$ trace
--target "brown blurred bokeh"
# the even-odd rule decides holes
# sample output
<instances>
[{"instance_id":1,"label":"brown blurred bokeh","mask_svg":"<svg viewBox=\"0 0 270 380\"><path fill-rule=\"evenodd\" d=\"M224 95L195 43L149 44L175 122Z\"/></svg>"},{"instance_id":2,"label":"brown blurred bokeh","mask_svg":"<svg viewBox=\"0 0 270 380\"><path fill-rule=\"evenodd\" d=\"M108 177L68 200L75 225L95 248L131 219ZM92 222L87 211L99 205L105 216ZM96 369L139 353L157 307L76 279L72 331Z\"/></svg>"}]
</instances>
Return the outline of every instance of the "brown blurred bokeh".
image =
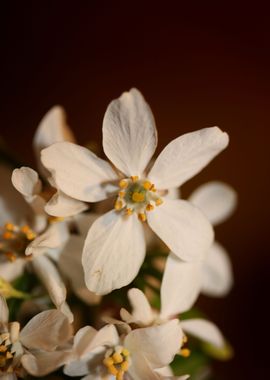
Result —
<instances>
[{"instance_id":1,"label":"brown blurred bokeh","mask_svg":"<svg viewBox=\"0 0 270 380\"><path fill-rule=\"evenodd\" d=\"M160 149L172 139L183 133L208 126L218 125L231 135L230 147L184 188L186 194L203 182L214 179L222 180L232 185L239 193L239 206L236 214L216 230L218 239L227 247L232 257L235 274L235 288L227 299L211 299L201 298L201 302L210 317L219 324L236 349L236 356L231 362L217 365L218 379L265 379L269 377L268 343L270 339L268 325L269 287L268 282L269 264L269 149L270 129L269 92L270 88L269 13L263 3L234 2L191 2L189 7L180 1L154 2L87 1L73 2L14 2L2 6L3 25L1 53L1 135L22 161L34 165L34 160L31 146L33 134L44 113L55 104L63 104L68 114L68 120L81 144L91 140L101 141L102 118L108 102L133 86L141 90L152 107L159 131Z\"/></svg>"}]
</instances>

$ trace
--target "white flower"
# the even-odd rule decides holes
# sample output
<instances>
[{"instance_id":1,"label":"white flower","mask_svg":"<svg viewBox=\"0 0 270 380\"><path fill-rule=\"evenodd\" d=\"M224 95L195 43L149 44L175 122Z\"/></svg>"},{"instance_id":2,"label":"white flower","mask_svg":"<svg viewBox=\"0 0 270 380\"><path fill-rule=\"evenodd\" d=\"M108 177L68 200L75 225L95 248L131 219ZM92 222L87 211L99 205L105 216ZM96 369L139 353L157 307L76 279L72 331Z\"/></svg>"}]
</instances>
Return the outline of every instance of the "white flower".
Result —
<instances>
[{"instance_id":1,"label":"white flower","mask_svg":"<svg viewBox=\"0 0 270 380\"><path fill-rule=\"evenodd\" d=\"M1 200L0 205L3 209L6 220L0 227L0 277L8 281L12 281L21 274L26 266L31 266L46 288L51 298L52 302L72 320L72 315L66 303L66 288L64 283L53 262L57 258L68 238L68 233L67 226L63 222L49 223L46 215L42 210L41 204L44 204L36 189L39 189L39 181L37 173L27 167L14 171L20 175L13 175L13 181L24 196L32 206L25 215L28 219L24 219L20 212L21 209L25 207L23 198L11 197L13 190L9 183L6 183L8 191L9 197L4 197L0 195ZM3 171L10 178L11 172L8 170ZM19 214L16 218L16 210ZM12 214L8 211L13 209Z\"/></svg>"},{"instance_id":2,"label":"white flower","mask_svg":"<svg viewBox=\"0 0 270 380\"><path fill-rule=\"evenodd\" d=\"M84 376L84 380L92 379L141 380L179 379L183 380L188 377L171 377L163 376L156 370L169 365L180 348L183 336L179 321L175 319L163 324L163 325L137 329L133 330L129 329L126 333L119 336L114 325L107 325L98 331L89 326L87 326L78 331L74 338L73 355L73 359L64 369L64 373L70 376Z\"/></svg>"},{"instance_id":3,"label":"white flower","mask_svg":"<svg viewBox=\"0 0 270 380\"><path fill-rule=\"evenodd\" d=\"M103 123L103 147L106 155L121 174L117 174L111 165L85 148L66 142L55 144L42 151L42 162L46 168L52 172L56 185L66 194L75 199L88 202L95 202L103 200L118 191L115 209L102 216L91 226L85 244L82 259L88 288L98 294L104 294L128 284L135 278L144 259L145 253L145 240L141 220L147 220L151 228L178 256L187 261L196 260L209 248L213 238L213 232L209 223L198 209L186 201L165 199L161 197L171 188L179 186L199 172L204 167L228 145L228 136L217 127L209 128L184 135L172 141L160 154L150 171L146 174L146 168L155 150L157 143L157 134L153 117L150 108L137 90L133 89L110 104L106 112ZM119 187L115 184L120 179Z\"/></svg>"},{"instance_id":4,"label":"white flower","mask_svg":"<svg viewBox=\"0 0 270 380\"><path fill-rule=\"evenodd\" d=\"M200 266L193 263L182 262L175 255L171 253L167 260L161 286L161 307L160 312L153 310L144 294L141 290L135 288L128 290L128 297L132 306L132 314L125 309L121 309L120 314L123 321L129 324L131 323L140 326L148 326L165 323L169 320L182 313L189 310L193 305L199 294L201 285L200 276ZM198 318L180 321L183 331L202 340L210 343L220 348L224 346L224 339L219 329L211 322L205 319ZM184 348L183 354L185 355L186 349Z\"/></svg>"},{"instance_id":5,"label":"white flower","mask_svg":"<svg viewBox=\"0 0 270 380\"><path fill-rule=\"evenodd\" d=\"M43 376L53 371L68 362L71 353L70 348L67 344L72 335L72 330L68 320L62 313L56 310L50 310L40 313L31 319L24 328L20 332L20 324L17 322L8 322L9 313L7 305L4 299L0 296L0 377L6 380L17 379L17 376L24 377L28 374L36 376Z\"/></svg>"}]
</instances>

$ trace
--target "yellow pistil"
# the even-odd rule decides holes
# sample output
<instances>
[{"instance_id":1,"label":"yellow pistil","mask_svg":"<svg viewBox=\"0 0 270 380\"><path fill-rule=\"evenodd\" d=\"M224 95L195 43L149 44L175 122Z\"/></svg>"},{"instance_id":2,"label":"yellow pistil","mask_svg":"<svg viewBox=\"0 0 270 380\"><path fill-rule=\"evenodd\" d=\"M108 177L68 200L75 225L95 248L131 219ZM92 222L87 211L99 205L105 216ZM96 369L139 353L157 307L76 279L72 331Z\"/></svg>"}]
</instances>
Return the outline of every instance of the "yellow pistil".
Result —
<instances>
[{"instance_id":1,"label":"yellow pistil","mask_svg":"<svg viewBox=\"0 0 270 380\"><path fill-rule=\"evenodd\" d=\"M145 194L138 192L134 192L132 195L132 201L137 203L144 202L145 198Z\"/></svg>"},{"instance_id":2,"label":"yellow pistil","mask_svg":"<svg viewBox=\"0 0 270 380\"><path fill-rule=\"evenodd\" d=\"M139 220L142 220L140 221L145 222L147 218L146 219L146 214L144 213L139 213L138 216Z\"/></svg>"},{"instance_id":3,"label":"yellow pistil","mask_svg":"<svg viewBox=\"0 0 270 380\"><path fill-rule=\"evenodd\" d=\"M163 202L164 201L160 198L158 198L158 200L157 198L155 202L156 206L157 206L161 205Z\"/></svg>"},{"instance_id":4,"label":"yellow pistil","mask_svg":"<svg viewBox=\"0 0 270 380\"><path fill-rule=\"evenodd\" d=\"M150 211L154 210L154 206L152 204L148 204L146 207L147 212L148 211Z\"/></svg>"},{"instance_id":5,"label":"yellow pistil","mask_svg":"<svg viewBox=\"0 0 270 380\"><path fill-rule=\"evenodd\" d=\"M123 206L123 202L121 200L117 200L115 203L114 208L117 210L121 210Z\"/></svg>"},{"instance_id":6,"label":"yellow pistil","mask_svg":"<svg viewBox=\"0 0 270 380\"><path fill-rule=\"evenodd\" d=\"M121 181L120 179L119 186L122 190L123 189L127 188L128 184L128 181L124 179L122 179Z\"/></svg>"},{"instance_id":7,"label":"yellow pistil","mask_svg":"<svg viewBox=\"0 0 270 380\"><path fill-rule=\"evenodd\" d=\"M180 355L184 357L185 358L189 357L191 353L190 349L186 348L184 348L180 350Z\"/></svg>"}]
</instances>

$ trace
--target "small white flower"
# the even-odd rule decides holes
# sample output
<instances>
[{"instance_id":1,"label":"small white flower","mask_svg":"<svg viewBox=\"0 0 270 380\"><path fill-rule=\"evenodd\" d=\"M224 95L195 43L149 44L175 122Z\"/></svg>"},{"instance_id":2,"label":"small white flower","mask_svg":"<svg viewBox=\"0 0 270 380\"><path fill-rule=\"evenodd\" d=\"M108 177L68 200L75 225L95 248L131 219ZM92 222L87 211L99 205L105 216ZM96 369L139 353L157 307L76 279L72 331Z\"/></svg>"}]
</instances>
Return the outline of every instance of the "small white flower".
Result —
<instances>
[{"instance_id":1,"label":"small white flower","mask_svg":"<svg viewBox=\"0 0 270 380\"><path fill-rule=\"evenodd\" d=\"M184 135L174 140L161 152L150 171L145 171L157 146L157 135L154 119L150 109L140 93L133 89L110 104L105 114L103 125L103 144L104 152L118 170L118 174L111 165L85 148L66 142L55 144L42 151L42 163L52 174L56 184L64 193L77 200L88 202L98 202L118 192L114 210L107 213L94 222L87 236L82 257L86 283L89 289L98 294L105 294L116 288L124 286L131 282L137 274L145 256L145 240L141 221L147 220L151 228L168 246L177 256L187 261L197 260L209 247L213 238L213 232L209 223L199 210L186 201L161 198L169 189L178 187L196 174L228 145L228 135L216 127L208 128Z\"/></svg>"},{"instance_id":2,"label":"small white flower","mask_svg":"<svg viewBox=\"0 0 270 380\"><path fill-rule=\"evenodd\" d=\"M64 373L70 376L85 376L84 380L93 378L103 380L109 379L124 380L140 380L145 379L150 380L173 379L185 379L188 377L170 377L164 376L155 370L168 366L178 351L181 344L183 335L180 326L179 321L175 319L161 325L127 331L126 333L119 336L114 325L107 325L98 331L89 326L87 326L78 331L74 338L73 355L73 359L64 369Z\"/></svg>"},{"instance_id":3,"label":"small white flower","mask_svg":"<svg viewBox=\"0 0 270 380\"><path fill-rule=\"evenodd\" d=\"M0 377L8 380L17 379L17 376L24 377L28 374L36 376L43 376L53 371L68 362L71 354L70 348L67 344L72 335L72 329L67 318L60 312L56 310L49 310L38 314L30 320L24 328L20 331L20 324L17 322L8 322L9 313L7 305L4 299L0 296Z\"/></svg>"}]
</instances>

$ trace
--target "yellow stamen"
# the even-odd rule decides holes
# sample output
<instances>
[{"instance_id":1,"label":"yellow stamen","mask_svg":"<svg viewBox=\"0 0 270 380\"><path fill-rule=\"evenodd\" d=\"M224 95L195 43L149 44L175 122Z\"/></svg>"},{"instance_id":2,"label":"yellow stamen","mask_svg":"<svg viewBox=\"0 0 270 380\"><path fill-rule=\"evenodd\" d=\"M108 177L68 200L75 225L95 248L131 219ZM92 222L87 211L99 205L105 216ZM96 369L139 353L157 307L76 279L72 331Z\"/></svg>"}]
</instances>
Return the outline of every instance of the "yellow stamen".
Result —
<instances>
[{"instance_id":1,"label":"yellow stamen","mask_svg":"<svg viewBox=\"0 0 270 380\"><path fill-rule=\"evenodd\" d=\"M130 216L131 215L133 214L133 209L129 208L127 208L126 211L126 215Z\"/></svg>"},{"instance_id":2,"label":"yellow stamen","mask_svg":"<svg viewBox=\"0 0 270 380\"><path fill-rule=\"evenodd\" d=\"M28 234L26 233L31 232L30 227L27 225L25 225L21 227L21 232L23 232L24 234Z\"/></svg>"},{"instance_id":3,"label":"yellow stamen","mask_svg":"<svg viewBox=\"0 0 270 380\"><path fill-rule=\"evenodd\" d=\"M124 191L120 191L118 194L120 198L123 198L125 196L125 192Z\"/></svg>"},{"instance_id":4,"label":"yellow stamen","mask_svg":"<svg viewBox=\"0 0 270 380\"><path fill-rule=\"evenodd\" d=\"M9 231L14 231L15 227L13 223L7 222L5 225L5 229Z\"/></svg>"},{"instance_id":5,"label":"yellow stamen","mask_svg":"<svg viewBox=\"0 0 270 380\"><path fill-rule=\"evenodd\" d=\"M190 356L191 352L190 349L186 348L183 348L183 350L182 348L180 352L181 356L182 356L186 358Z\"/></svg>"},{"instance_id":6,"label":"yellow stamen","mask_svg":"<svg viewBox=\"0 0 270 380\"><path fill-rule=\"evenodd\" d=\"M116 380L123 380L124 372L125 371L119 370L116 376Z\"/></svg>"},{"instance_id":7,"label":"yellow stamen","mask_svg":"<svg viewBox=\"0 0 270 380\"><path fill-rule=\"evenodd\" d=\"M152 211L154 208L155 207L151 204L148 204L146 207L147 212L148 211Z\"/></svg>"},{"instance_id":8,"label":"yellow stamen","mask_svg":"<svg viewBox=\"0 0 270 380\"><path fill-rule=\"evenodd\" d=\"M137 176L132 176L130 177L132 181L133 182L134 182L138 181L139 177Z\"/></svg>"},{"instance_id":9,"label":"yellow stamen","mask_svg":"<svg viewBox=\"0 0 270 380\"><path fill-rule=\"evenodd\" d=\"M139 220L141 220L143 222L147 221L146 220L146 215L143 213L139 213L138 216Z\"/></svg>"},{"instance_id":10,"label":"yellow stamen","mask_svg":"<svg viewBox=\"0 0 270 380\"><path fill-rule=\"evenodd\" d=\"M150 181L144 181L143 186L145 190L150 190L153 185L152 184Z\"/></svg>"},{"instance_id":11,"label":"yellow stamen","mask_svg":"<svg viewBox=\"0 0 270 380\"><path fill-rule=\"evenodd\" d=\"M185 335L184 335L182 340L182 344L184 344L188 342L188 337Z\"/></svg>"},{"instance_id":12,"label":"yellow stamen","mask_svg":"<svg viewBox=\"0 0 270 380\"><path fill-rule=\"evenodd\" d=\"M117 369L114 365L111 365L107 367L109 373L115 376L118 374L118 370Z\"/></svg>"},{"instance_id":13,"label":"yellow stamen","mask_svg":"<svg viewBox=\"0 0 270 380\"><path fill-rule=\"evenodd\" d=\"M117 210L121 210L123 206L123 202L121 200L117 200L115 203L114 208Z\"/></svg>"},{"instance_id":14,"label":"yellow stamen","mask_svg":"<svg viewBox=\"0 0 270 380\"><path fill-rule=\"evenodd\" d=\"M145 195L143 193L135 192L132 195L132 201L135 202L139 202L137 203L144 202L145 198Z\"/></svg>"},{"instance_id":15,"label":"yellow stamen","mask_svg":"<svg viewBox=\"0 0 270 380\"><path fill-rule=\"evenodd\" d=\"M3 233L3 237L5 240L9 240L13 238L14 238L14 234L12 232L8 231L7 231Z\"/></svg>"},{"instance_id":16,"label":"yellow stamen","mask_svg":"<svg viewBox=\"0 0 270 380\"><path fill-rule=\"evenodd\" d=\"M115 352L112 357L114 361L114 364L118 364L123 362L123 358L121 354L116 352Z\"/></svg>"},{"instance_id":17,"label":"yellow stamen","mask_svg":"<svg viewBox=\"0 0 270 380\"><path fill-rule=\"evenodd\" d=\"M129 362L127 361L123 361L121 364L121 368L123 371L127 371L129 367Z\"/></svg>"},{"instance_id":18,"label":"yellow stamen","mask_svg":"<svg viewBox=\"0 0 270 380\"><path fill-rule=\"evenodd\" d=\"M119 187L123 189L127 188L128 184L128 183L125 179L121 179L123 180L120 180L119 185Z\"/></svg>"},{"instance_id":19,"label":"yellow stamen","mask_svg":"<svg viewBox=\"0 0 270 380\"><path fill-rule=\"evenodd\" d=\"M155 202L156 206L158 206L162 204L163 202L164 201L160 198L158 198Z\"/></svg>"},{"instance_id":20,"label":"yellow stamen","mask_svg":"<svg viewBox=\"0 0 270 380\"><path fill-rule=\"evenodd\" d=\"M107 367L112 366L114 364L114 360L110 357L108 357L103 360L103 364Z\"/></svg>"}]
</instances>

